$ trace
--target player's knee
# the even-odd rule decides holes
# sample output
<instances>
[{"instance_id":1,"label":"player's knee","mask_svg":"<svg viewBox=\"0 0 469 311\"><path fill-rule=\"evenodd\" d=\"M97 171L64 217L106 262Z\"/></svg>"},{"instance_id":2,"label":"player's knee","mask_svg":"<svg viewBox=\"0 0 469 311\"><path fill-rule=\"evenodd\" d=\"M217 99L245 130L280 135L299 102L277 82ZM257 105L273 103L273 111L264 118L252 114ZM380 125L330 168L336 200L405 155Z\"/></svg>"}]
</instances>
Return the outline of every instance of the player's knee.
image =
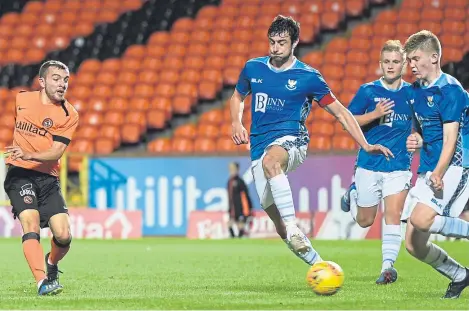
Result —
<instances>
[{"instance_id":1,"label":"player's knee","mask_svg":"<svg viewBox=\"0 0 469 311\"><path fill-rule=\"evenodd\" d=\"M356 219L357 224L361 227L364 228L370 227L373 223L374 221L374 217L370 217L372 216L366 214L362 215L361 213L358 213Z\"/></svg>"},{"instance_id":2,"label":"player's knee","mask_svg":"<svg viewBox=\"0 0 469 311\"><path fill-rule=\"evenodd\" d=\"M418 230L424 232L428 232L430 228L432 223L432 219L428 218L429 217L424 217L418 213L412 213L412 214L409 219L412 225Z\"/></svg>"},{"instance_id":3,"label":"player's knee","mask_svg":"<svg viewBox=\"0 0 469 311\"><path fill-rule=\"evenodd\" d=\"M277 160L276 160L274 156L267 154L263 159L262 163L264 172L267 177L271 178L279 174L281 170L280 162L279 164Z\"/></svg>"},{"instance_id":4,"label":"player's knee","mask_svg":"<svg viewBox=\"0 0 469 311\"><path fill-rule=\"evenodd\" d=\"M69 228L61 230L62 229L56 230L55 230L53 239L56 245L65 247L69 245L71 243L72 237L70 232L71 231L67 229Z\"/></svg>"},{"instance_id":5,"label":"player's knee","mask_svg":"<svg viewBox=\"0 0 469 311\"><path fill-rule=\"evenodd\" d=\"M53 238L54 243L58 246L63 248L67 247L71 244L72 238L71 234L67 234L55 236Z\"/></svg>"}]
</instances>

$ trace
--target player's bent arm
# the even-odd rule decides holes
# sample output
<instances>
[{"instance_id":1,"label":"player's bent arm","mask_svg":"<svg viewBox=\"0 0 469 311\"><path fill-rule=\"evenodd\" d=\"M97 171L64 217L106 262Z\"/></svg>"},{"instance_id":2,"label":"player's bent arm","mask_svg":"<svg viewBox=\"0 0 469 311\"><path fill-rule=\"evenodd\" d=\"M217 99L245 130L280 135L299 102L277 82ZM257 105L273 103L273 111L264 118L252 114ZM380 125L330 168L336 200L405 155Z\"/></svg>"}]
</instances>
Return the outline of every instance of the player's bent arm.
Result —
<instances>
[{"instance_id":1,"label":"player's bent arm","mask_svg":"<svg viewBox=\"0 0 469 311\"><path fill-rule=\"evenodd\" d=\"M437 164L433 172L433 173L442 177L445 173L454 155L458 135L459 127L459 122L452 122L448 123L443 123L443 144L441 153Z\"/></svg>"},{"instance_id":2,"label":"player's bent arm","mask_svg":"<svg viewBox=\"0 0 469 311\"><path fill-rule=\"evenodd\" d=\"M375 120L380 118L376 111L371 111L373 112L366 113L362 115L353 115L358 123L361 127L366 125L374 121Z\"/></svg>"},{"instance_id":3,"label":"player's bent arm","mask_svg":"<svg viewBox=\"0 0 469 311\"><path fill-rule=\"evenodd\" d=\"M366 140L360 127L356 119L348 109L343 106L340 102L336 100L330 104L324 107L327 111L333 115L342 125L344 128L356 141L364 150L368 150L370 146Z\"/></svg>"},{"instance_id":4,"label":"player's bent arm","mask_svg":"<svg viewBox=\"0 0 469 311\"><path fill-rule=\"evenodd\" d=\"M237 124L242 123L242 118L244 107L244 103L243 103L245 96L241 95L235 88L235 90L230 100L230 111L232 124Z\"/></svg>"},{"instance_id":5,"label":"player's bent arm","mask_svg":"<svg viewBox=\"0 0 469 311\"><path fill-rule=\"evenodd\" d=\"M53 141L52 147L49 149L45 151L39 152L34 152L30 154L32 160L43 162L46 161L56 161L60 159L65 151L67 147L67 145L61 142L57 141Z\"/></svg>"}]
</instances>

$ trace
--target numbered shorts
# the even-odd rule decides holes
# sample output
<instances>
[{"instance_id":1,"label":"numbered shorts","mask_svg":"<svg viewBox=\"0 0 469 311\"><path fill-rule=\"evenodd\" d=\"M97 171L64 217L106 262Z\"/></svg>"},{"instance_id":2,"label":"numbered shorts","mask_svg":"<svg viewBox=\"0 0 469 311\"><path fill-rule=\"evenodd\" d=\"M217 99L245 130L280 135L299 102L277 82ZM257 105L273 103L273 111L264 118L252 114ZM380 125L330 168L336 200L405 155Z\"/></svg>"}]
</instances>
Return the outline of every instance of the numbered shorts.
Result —
<instances>
[{"instance_id":1,"label":"numbered shorts","mask_svg":"<svg viewBox=\"0 0 469 311\"><path fill-rule=\"evenodd\" d=\"M408 171L380 172L372 171L358 167L355 173L355 183L357 191L357 203L359 207L372 207L378 205L382 199L388 196L400 193L401 192L410 189L411 180L412 176L412 172Z\"/></svg>"},{"instance_id":2,"label":"numbered shorts","mask_svg":"<svg viewBox=\"0 0 469 311\"><path fill-rule=\"evenodd\" d=\"M36 171L13 166L10 166L7 173L4 183L4 188L12 204L12 213L16 219L24 210L33 209L38 210L40 215L40 227L45 228L49 226L48 222L51 217L60 213L68 213L65 201L62 195L59 181L57 177L51 175Z\"/></svg>"},{"instance_id":3,"label":"numbered shorts","mask_svg":"<svg viewBox=\"0 0 469 311\"><path fill-rule=\"evenodd\" d=\"M456 166L450 166L447 170L443 178L443 184L444 186L442 191L436 192L430 187L430 177L432 172L428 172L424 174L419 174L415 185L409 192L401 218L401 220L406 221L410 216L417 203L422 203L432 208L440 215L452 217L459 217L464 209L469 198L469 186L468 181L469 173L469 169Z\"/></svg>"},{"instance_id":4,"label":"numbered shorts","mask_svg":"<svg viewBox=\"0 0 469 311\"><path fill-rule=\"evenodd\" d=\"M307 142L303 139L293 136L284 136L269 144L261 158L252 162L252 171L257 193L259 197L262 208L265 209L272 205L274 202L269 183L268 182L263 169L262 161L266 154L266 152L272 145L278 145L284 148L288 153L288 162L285 174L294 171L299 165L303 163L307 155Z\"/></svg>"}]
</instances>

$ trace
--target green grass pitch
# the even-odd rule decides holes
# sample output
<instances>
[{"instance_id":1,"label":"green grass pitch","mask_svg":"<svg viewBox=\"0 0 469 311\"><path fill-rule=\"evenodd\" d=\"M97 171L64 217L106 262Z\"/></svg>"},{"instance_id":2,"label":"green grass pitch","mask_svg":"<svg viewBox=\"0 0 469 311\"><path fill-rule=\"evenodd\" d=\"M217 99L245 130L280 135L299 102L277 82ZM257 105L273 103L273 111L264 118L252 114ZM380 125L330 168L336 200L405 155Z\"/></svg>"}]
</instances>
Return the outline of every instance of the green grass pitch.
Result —
<instances>
[{"instance_id":1,"label":"green grass pitch","mask_svg":"<svg viewBox=\"0 0 469 311\"><path fill-rule=\"evenodd\" d=\"M0 284L0 309L114 309L291 309L422 309L469 310L469 289L457 300L441 300L449 281L428 266L415 260L402 248L396 267L399 273L398 282L387 286L378 286L374 284L380 270L381 254L381 241L312 241L324 260L336 261L343 268L345 275L345 285L336 295L327 297L317 296L306 286L305 277L308 266L295 257L280 240L231 240L193 241L176 238L148 238L136 241L109 241L73 240L71 251L61 264L62 273L60 280L65 289L61 295L53 297L38 297L31 273L23 257L20 239L0 239L0 261L2 280ZM469 242L445 242L439 244L464 265L469 265ZM49 240L42 240L45 250L49 249Z\"/></svg>"}]
</instances>

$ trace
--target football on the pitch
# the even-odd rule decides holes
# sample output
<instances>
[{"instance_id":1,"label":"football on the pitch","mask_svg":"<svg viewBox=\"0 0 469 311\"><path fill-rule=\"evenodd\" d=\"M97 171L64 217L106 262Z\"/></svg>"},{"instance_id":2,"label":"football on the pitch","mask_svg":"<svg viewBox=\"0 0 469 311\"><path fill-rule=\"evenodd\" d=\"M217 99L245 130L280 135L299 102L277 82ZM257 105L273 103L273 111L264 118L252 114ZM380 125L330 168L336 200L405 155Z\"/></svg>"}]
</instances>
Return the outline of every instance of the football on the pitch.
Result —
<instances>
[{"instance_id":1,"label":"football on the pitch","mask_svg":"<svg viewBox=\"0 0 469 311\"><path fill-rule=\"evenodd\" d=\"M306 279L309 287L318 295L335 295L342 286L344 282L344 274L342 268L337 264L331 261L323 261L315 264L311 266L307 273Z\"/></svg>"}]
</instances>

